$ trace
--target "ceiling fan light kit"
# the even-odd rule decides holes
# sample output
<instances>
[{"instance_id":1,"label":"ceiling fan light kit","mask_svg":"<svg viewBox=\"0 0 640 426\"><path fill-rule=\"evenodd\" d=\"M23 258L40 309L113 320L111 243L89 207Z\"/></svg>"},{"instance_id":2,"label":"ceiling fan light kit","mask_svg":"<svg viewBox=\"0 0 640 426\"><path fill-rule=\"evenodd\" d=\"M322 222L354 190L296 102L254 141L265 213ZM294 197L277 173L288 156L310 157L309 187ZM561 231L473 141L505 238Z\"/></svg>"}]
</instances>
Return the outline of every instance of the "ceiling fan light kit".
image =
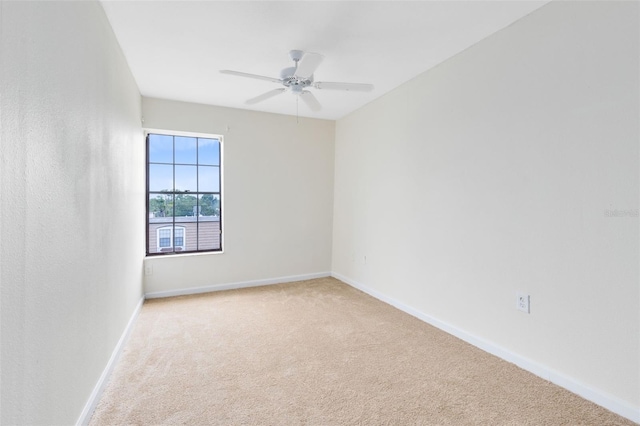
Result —
<instances>
[{"instance_id":1,"label":"ceiling fan light kit","mask_svg":"<svg viewBox=\"0 0 640 426\"><path fill-rule=\"evenodd\" d=\"M321 105L312 92L305 89L312 88L323 90L330 90L351 91L368 92L373 90L373 85L361 83L321 82L314 82L314 73L324 59L323 55L316 53L306 53L300 50L291 50L289 53L290 58L294 61L295 65L281 70L279 79L270 77L236 71L226 70L222 70L219 72L226 74L255 79L282 84L284 88L275 89L250 99L245 102L245 104L252 105L261 102L278 95L288 90L292 93L299 96L308 107L313 111L320 111Z\"/></svg>"}]
</instances>

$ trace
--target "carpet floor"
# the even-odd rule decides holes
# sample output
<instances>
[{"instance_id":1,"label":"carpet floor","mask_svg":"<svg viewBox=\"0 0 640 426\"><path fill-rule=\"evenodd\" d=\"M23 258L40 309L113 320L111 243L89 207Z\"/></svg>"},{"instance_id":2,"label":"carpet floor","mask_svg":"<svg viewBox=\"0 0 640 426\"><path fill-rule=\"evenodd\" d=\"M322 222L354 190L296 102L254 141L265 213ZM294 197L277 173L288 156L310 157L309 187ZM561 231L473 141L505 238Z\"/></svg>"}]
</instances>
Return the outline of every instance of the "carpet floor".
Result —
<instances>
[{"instance_id":1,"label":"carpet floor","mask_svg":"<svg viewBox=\"0 0 640 426\"><path fill-rule=\"evenodd\" d=\"M124 350L91 420L90 425L157 424L225 425L629 425L633 423L555 385L462 341L332 278L146 301Z\"/></svg>"}]
</instances>

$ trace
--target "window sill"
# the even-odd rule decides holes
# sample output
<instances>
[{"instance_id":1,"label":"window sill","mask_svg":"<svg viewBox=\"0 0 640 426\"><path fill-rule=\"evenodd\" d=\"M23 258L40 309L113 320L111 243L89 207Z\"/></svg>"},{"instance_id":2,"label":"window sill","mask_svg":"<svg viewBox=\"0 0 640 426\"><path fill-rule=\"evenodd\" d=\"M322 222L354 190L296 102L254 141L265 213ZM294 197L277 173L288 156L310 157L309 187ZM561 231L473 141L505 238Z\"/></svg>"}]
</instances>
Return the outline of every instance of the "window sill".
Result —
<instances>
[{"instance_id":1,"label":"window sill","mask_svg":"<svg viewBox=\"0 0 640 426\"><path fill-rule=\"evenodd\" d=\"M220 251L203 252L185 253L179 253L159 255L145 255L145 259L149 259L170 258L183 257L200 256L215 255L219 255L224 254L224 250Z\"/></svg>"}]
</instances>

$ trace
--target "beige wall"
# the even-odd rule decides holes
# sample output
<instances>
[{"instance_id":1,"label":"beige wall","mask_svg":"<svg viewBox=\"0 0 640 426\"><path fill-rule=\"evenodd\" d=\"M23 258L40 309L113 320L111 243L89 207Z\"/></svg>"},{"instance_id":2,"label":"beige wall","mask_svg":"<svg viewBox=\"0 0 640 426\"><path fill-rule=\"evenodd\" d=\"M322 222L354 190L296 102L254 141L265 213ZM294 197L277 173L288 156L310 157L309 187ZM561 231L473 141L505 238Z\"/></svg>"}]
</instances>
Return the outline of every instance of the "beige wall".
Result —
<instances>
[{"instance_id":1,"label":"beige wall","mask_svg":"<svg viewBox=\"0 0 640 426\"><path fill-rule=\"evenodd\" d=\"M142 265L144 254L144 140L140 122L141 97L99 2L0 2L1 124L0 248L1 334L0 424L74 425L84 408L142 295Z\"/></svg>"},{"instance_id":2,"label":"beige wall","mask_svg":"<svg viewBox=\"0 0 640 426\"><path fill-rule=\"evenodd\" d=\"M598 399L636 416L640 407L640 314L638 198L639 194L639 6L637 2L558 2L549 4L336 123L333 271L378 293L553 372L566 385L580 385ZM531 294L531 314L525 314L515 309L517 290ZM607 210L629 211L629 217L612 217Z\"/></svg>"},{"instance_id":3,"label":"beige wall","mask_svg":"<svg viewBox=\"0 0 640 426\"><path fill-rule=\"evenodd\" d=\"M155 99L143 98L144 126L149 129L223 135L223 253L192 256L148 257L144 263L151 267L153 274L145 277L145 292L152 293L252 281L330 272L333 200L334 122L289 116Z\"/></svg>"}]
</instances>

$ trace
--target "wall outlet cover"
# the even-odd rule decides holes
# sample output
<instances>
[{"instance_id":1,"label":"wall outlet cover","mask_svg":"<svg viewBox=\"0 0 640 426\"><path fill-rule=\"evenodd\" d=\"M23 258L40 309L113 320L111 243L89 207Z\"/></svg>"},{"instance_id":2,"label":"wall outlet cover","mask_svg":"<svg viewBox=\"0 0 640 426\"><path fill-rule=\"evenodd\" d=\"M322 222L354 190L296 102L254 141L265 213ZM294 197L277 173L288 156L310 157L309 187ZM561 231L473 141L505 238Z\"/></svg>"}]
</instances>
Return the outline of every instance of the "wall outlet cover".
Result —
<instances>
[{"instance_id":1,"label":"wall outlet cover","mask_svg":"<svg viewBox=\"0 0 640 426\"><path fill-rule=\"evenodd\" d=\"M521 311L526 313L530 313L530 296L527 294L521 293L517 293L517 309Z\"/></svg>"}]
</instances>

